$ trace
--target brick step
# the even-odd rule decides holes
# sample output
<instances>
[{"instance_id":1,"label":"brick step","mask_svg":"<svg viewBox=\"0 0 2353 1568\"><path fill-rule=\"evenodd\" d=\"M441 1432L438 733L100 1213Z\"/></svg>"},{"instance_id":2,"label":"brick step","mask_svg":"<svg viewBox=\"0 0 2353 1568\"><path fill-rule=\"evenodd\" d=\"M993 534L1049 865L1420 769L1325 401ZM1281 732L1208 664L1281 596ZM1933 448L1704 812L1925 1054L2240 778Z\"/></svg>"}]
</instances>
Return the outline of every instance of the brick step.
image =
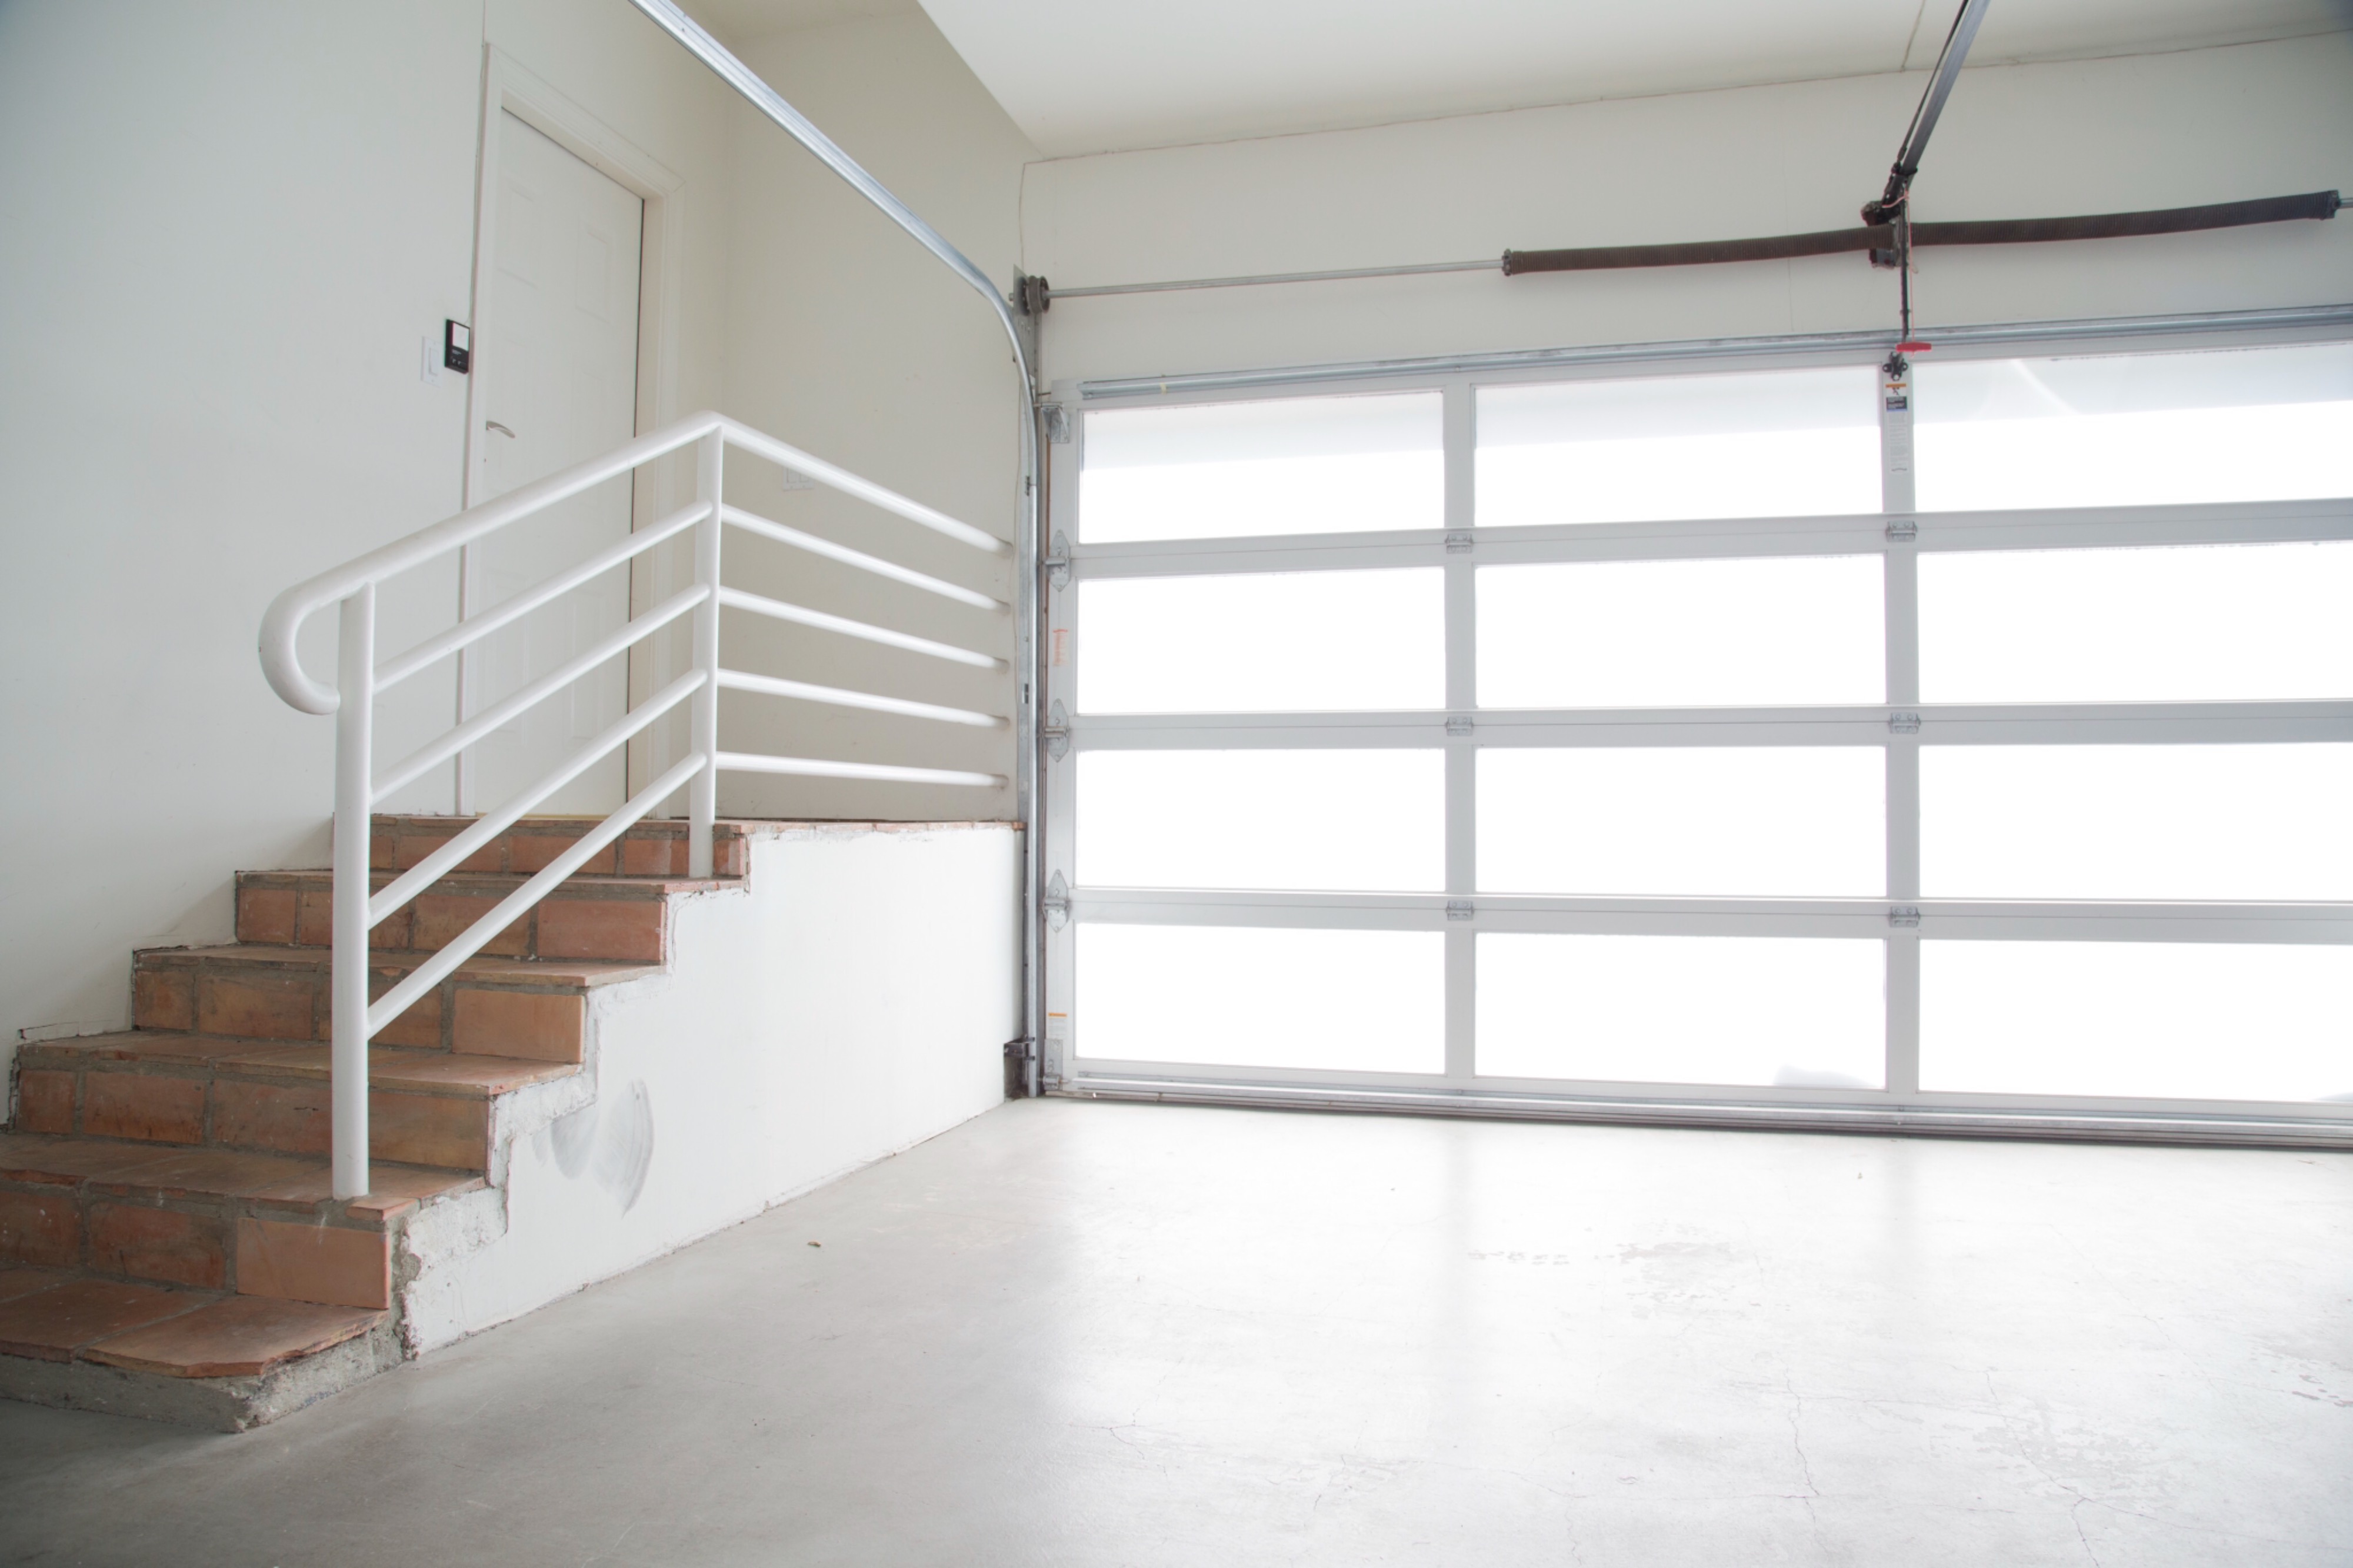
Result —
<instances>
[{"instance_id":1,"label":"brick step","mask_svg":"<svg viewBox=\"0 0 2353 1568\"><path fill-rule=\"evenodd\" d=\"M30 1400L238 1430L313 1401L395 1363L399 1354L388 1311L99 1279L61 1270L0 1267L0 1393Z\"/></svg>"},{"instance_id":2,"label":"brick step","mask_svg":"<svg viewBox=\"0 0 2353 1568\"><path fill-rule=\"evenodd\" d=\"M586 995L593 989L662 973L659 965L592 960L533 961L477 955L376 1035L376 1044L576 1064L584 1059ZM331 1037L330 950L320 947L244 943L218 947L146 950L134 955L133 1019L136 1029L278 1041L322 1041ZM371 955L371 993L379 996L431 955L415 952L376 952Z\"/></svg>"},{"instance_id":3,"label":"brick step","mask_svg":"<svg viewBox=\"0 0 2353 1568\"><path fill-rule=\"evenodd\" d=\"M328 1047L150 1031L31 1044L19 1051L16 1131L322 1156L329 1152L332 1119ZM378 1046L370 1050L370 1148L372 1159L468 1171L488 1170L494 1097L578 1071L573 1064Z\"/></svg>"},{"instance_id":4,"label":"brick step","mask_svg":"<svg viewBox=\"0 0 2353 1568\"><path fill-rule=\"evenodd\" d=\"M672 895L735 885L725 879L581 875L575 875L498 935L482 951L489 955L565 960L589 959L659 963L667 958L669 914ZM332 871L322 869L238 873L235 934L240 943L324 947L332 942ZM435 951L462 934L530 879L522 872L471 872L448 875L371 930L370 947L388 951ZM372 874L372 888L381 889L398 873L384 869Z\"/></svg>"},{"instance_id":5,"label":"brick step","mask_svg":"<svg viewBox=\"0 0 2353 1568\"><path fill-rule=\"evenodd\" d=\"M459 869L472 872L536 873L601 822L601 817L540 816L522 818L462 863ZM681 878L688 876L688 824L681 820L658 819L641 821L580 868L580 875ZM478 819L473 817L379 814L371 818L371 865L378 868L406 869L416 865ZM749 823L723 820L713 825L713 871L720 878L741 878L746 873Z\"/></svg>"},{"instance_id":6,"label":"brick step","mask_svg":"<svg viewBox=\"0 0 2353 1568\"><path fill-rule=\"evenodd\" d=\"M64 1269L130 1280L375 1310L389 1309L393 1232L421 1202L480 1187L479 1173L379 1163L371 1166L372 1192L359 1198L336 1200L326 1159L75 1136L0 1132L0 1264Z\"/></svg>"},{"instance_id":7,"label":"brick step","mask_svg":"<svg viewBox=\"0 0 2353 1568\"><path fill-rule=\"evenodd\" d=\"M120 1282L45 1269L0 1268L0 1354L54 1362L83 1361L181 1378L257 1375L293 1358L317 1353L386 1322L385 1311Z\"/></svg>"}]
</instances>

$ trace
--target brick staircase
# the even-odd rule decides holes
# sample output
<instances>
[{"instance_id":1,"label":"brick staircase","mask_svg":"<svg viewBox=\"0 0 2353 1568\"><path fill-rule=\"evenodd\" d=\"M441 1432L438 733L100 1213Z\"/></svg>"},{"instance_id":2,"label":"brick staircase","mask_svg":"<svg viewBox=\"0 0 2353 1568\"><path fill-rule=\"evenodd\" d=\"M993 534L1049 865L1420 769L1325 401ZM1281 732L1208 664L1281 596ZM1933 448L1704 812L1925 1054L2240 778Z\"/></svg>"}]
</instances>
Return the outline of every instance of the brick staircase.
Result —
<instances>
[{"instance_id":1,"label":"brick staircase","mask_svg":"<svg viewBox=\"0 0 2353 1568\"><path fill-rule=\"evenodd\" d=\"M747 824L719 825L713 881L687 880L684 824L641 823L378 1035L370 1055L372 1192L353 1201L332 1200L327 1163L330 872L275 870L237 877L235 944L136 953L132 1031L24 1047L16 1059L12 1129L0 1134L0 1394L236 1430L269 1419L395 1364L406 1352L399 1286L417 1263L404 1243L419 1215L500 1182L517 1098L583 1073L588 1058L588 997L599 988L660 973L669 965L672 905L681 896L741 884L747 869ZM595 825L593 820L545 818L522 821L372 934L378 994ZM464 827L463 818L381 816L375 824L378 886Z\"/></svg>"}]
</instances>

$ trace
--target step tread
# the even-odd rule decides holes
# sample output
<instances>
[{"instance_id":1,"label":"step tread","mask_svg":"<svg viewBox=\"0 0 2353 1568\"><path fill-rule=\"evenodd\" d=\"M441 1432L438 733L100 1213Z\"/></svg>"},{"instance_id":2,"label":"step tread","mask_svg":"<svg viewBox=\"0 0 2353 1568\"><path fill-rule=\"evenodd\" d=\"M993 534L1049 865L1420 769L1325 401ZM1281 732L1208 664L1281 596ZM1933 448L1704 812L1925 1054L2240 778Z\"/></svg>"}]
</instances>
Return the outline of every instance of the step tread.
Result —
<instances>
[{"instance_id":1,"label":"step tread","mask_svg":"<svg viewBox=\"0 0 2353 1568\"><path fill-rule=\"evenodd\" d=\"M26 1068L61 1069L106 1062L138 1064L149 1061L209 1064L215 1071L314 1079L330 1077L332 1050L328 1045L207 1037L149 1029L22 1047L18 1057ZM488 1099L532 1085L571 1076L581 1069L577 1064L378 1045L370 1048L371 1088Z\"/></svg>"},{"instance_id":2,"label":"step tread","mask_svg":"<svg viewBox=\"0 0 2353 1568\"><path fill-rule=\"evenodd\" d=\"M78 1352L103 1339L174 1317L219 1299L216 1295L93 1279L76 1279L0 1303L0 1353L56 1362L71 1361Z\"/></svg>"},{"instance_id":3,"label":"step tread","mask_svg":"<svg viewBox=\"0 0 2353 1568\"><path fill-rule=\"evenodd\" d=\"M26 1267L0 1266L0 1304L80 1278L70 1270Z\"/></svg>"},{"instance_id":4,"label":"step tread","mask_svg":"<svg viewBox=\"0 0 2353 1568\"><path fill-rule=\"evenodd\" d=\"M627 961L513 959L478 955L462 963L454 973L459 979L588 989L662 973L662 964ZM232 943L211 946L140 950L137 960L147 967L182 967L214 963L318 971L330 966L331 950L322 946ZM377 972L409 971L435 956L432 952L378 949L369 953L370 969Z\"/></svg>"},{"instance_id":5,"label":"step tread","mask_svg":"<svg viewBox=\"0 0 2353 1568\"><path fill-rule=\"evenodd\" d=\"M280 1363L318 1352L369 1331L388 1319L385 1311L322 1305L255 1296L236 1296L207 1302L192 1310L101 1339L75 1352L79 1358L127 1370L185 1378L257 1375Z\"/></svg>"},{"instance_id":6,"label":"step tread","mask_svg":"<svg viewBox=\"0 0 2353 1568\"><path fill-rule=\"evenodd\" d=\"M311 1209L333 1200L328 1160L199 1147L120 1142L78 1135L0 1132L0 1179L35 1185L89 1187L132 1196L236 1198L269 1205ZM371 1163L371 1193L346 1205L346 1213L360 1221L381 1220L426 1199L470 1190L485 1184L480 1173L431 1167L398 1165L380 1161Z\"/></svg>"}]
</instances>

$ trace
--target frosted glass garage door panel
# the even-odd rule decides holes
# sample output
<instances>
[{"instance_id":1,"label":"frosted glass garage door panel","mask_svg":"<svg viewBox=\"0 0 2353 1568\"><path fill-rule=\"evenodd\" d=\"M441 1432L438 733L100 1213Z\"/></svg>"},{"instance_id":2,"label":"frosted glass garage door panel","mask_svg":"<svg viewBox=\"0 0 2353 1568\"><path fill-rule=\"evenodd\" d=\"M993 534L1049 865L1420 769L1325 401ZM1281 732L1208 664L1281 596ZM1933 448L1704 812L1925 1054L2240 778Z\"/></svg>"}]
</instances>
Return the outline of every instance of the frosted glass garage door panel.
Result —
<instances>
[{"instance_id":1,"label":"frosted glass garage door panel","mask_svg":"<svg viewBox=\"0 0 2353 1568\"><path fill-rule=\"evenodd\" d=\"M1922 752L1923 893L1933 898L2232 900L2344 900L2353 893L2353 744L1989 747L1928 746Z\"/></svg>"},{"instance_id":2,"label":"frosted glass garage door panel","mask_svg":"<svg viewBox=\"0 0 2353 1568\"><path fill-rule=\"evenodd\" d=\"M1918 563L1922 698L1927 702L1952 703L2284 700L2353 698L2353 638L2344 635L2347 606L2353 605L2353 542L2332 542L2256 545L1927 553Z\"/></svg>"},{"instance_id":3,"label":"frosted glass garage door panel","mask_svg":"<svg viewBox=\"0 0 2353 1568\"><path fill-rule=\"evenodd\" d=\"M1076 701L1081 711L1134 713L1289 711L1438 708L1444 700L1444 617L1442 572L1435 568L1096 580L1081 583L1075 646L1063 653L1075 659Z\"/></svg>"},{"instance_id":4,"label":"frosted glass garage door panel","mask_svg":"<svg viewBox=\"0 0 2353 1568\"><path fill-rule=\"evenodd\" d=\"M1868 367L1846 367L1480 388L1477 395L1477 522L1482 527L1691 519L1864 513L1881 509L1875 371Z\"/></svg>"},{"instance_id":5,"label":"frosted glass garage door panel","mask_svg":"<svg viewBox=\"0 0 2353 1568\"><path fill-rule=\"evenodd\" d=\"M1435 751L1094 751L1078 754L1075 820L1077 880L1082 886L1436 892L1443 888L1444 759Z\"/></svg>"},{"instance_id":6,"label":"frosted glass garage door panel","mask_svg":"<svg viewBox=\"0 0 2353 1568\"><path fill-rule=\"evenodd\" d=\"M1926 1090L1976 1093L2353 1102L2353 949L2333 946L2094 942L2044 943L1929 941L1922 943L1921 1083Z\"/></svg>"},{"instance_id":7,"label":"frosted glass garage door panel","mask_svg":"<svg viewBox=\"0 0 2353 1568\"><path fill-rule=\"evenodd\" d=\"M1883 563L1876 556L1588 563L1487 567L1477 570L1478 702L1488 708L1536 708L1810 705L1880 702L1884 693Z\"/></svg>"},{"instance_id":8,"label":"frosted glass garage door panel","mask_svg":"<svg viewBox=\"0 0 2353 1568\"><path fill-rule=\"evenodd\" d=\"M1083 923L1076 931L1074 1018L1076 1054L1087 1058L1210 1066L1432 1074L1444 1068L1443 938L1442 933Z\"/></svg>"},{"instance_id":9,"label":"frosted glass garage door panel","mask_svg":"<svg viewBox=\"0 0 2353 1568\"><path fill-rule=\"evenodd\" d=\"M1915 367L1916 496L1920 508L1938 510L2245 501L2335 497L2348 493L2344 454L2353 447L2353 344L2334 343L2184 353L1923 363Z\"/></svg>"},{"instance_id":10,"label":"frosted glass garage door panel","mask_svg":"<svg viewBox=\"0 0 2353 1568\"><path fill-rule=\"evenodd\" d=\"M1486 749L1477 756L1477 886L1486 892L1567 895L1874 897L1884 891L1885 801L1883 752L1877 748Z\"/></svg>"},{"instance_id":11,"label":"frosted glass garage door panel","mask_svg":"<svg viewBox=\"0 0 2353 1568\"><path fill-rule=\"evenodd\" d=\"M1090 411L1084 417L1079 531L1084 542L1441 528L1444 524L1442 401L1438 392L1314 397Z\"/></svg>"},{"instance_id":12,"label":"frosted glass garage door panel","mask_svg":"<svg viewBox=\"0 0 2353 1568\"><path fill-rule=\"evenodd\" d=\"M1884 1080L1884 944L1877 941L1482 933L1477 939L1477 1072L1491 1077L1815 1088L1880 1088Z\"/></svg>"}]
</instances>

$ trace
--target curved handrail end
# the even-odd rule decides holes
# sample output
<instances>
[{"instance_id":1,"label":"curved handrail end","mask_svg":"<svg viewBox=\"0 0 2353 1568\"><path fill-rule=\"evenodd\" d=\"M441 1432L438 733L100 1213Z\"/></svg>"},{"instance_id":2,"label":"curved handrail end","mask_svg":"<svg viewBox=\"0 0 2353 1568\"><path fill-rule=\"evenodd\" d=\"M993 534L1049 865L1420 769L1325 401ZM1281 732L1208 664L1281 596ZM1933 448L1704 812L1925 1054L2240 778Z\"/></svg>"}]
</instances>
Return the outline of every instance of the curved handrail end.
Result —
<instances>
[{"instance_id":1,"label":"curved handrail end","mask_svg":"<svg viewBox=\"0 0 2353 1568\"><path fill-rule=\"evenodd\" d=\"M314 584L307 582L284 591L273 600L262 621L259 639L259 656L265 678L280 699L300 711L318 715L332 714L340 707L340 692L311 679L301 668L296 644L301 626L321 605L304 593Z\"/></svg>"}]
</instances>

